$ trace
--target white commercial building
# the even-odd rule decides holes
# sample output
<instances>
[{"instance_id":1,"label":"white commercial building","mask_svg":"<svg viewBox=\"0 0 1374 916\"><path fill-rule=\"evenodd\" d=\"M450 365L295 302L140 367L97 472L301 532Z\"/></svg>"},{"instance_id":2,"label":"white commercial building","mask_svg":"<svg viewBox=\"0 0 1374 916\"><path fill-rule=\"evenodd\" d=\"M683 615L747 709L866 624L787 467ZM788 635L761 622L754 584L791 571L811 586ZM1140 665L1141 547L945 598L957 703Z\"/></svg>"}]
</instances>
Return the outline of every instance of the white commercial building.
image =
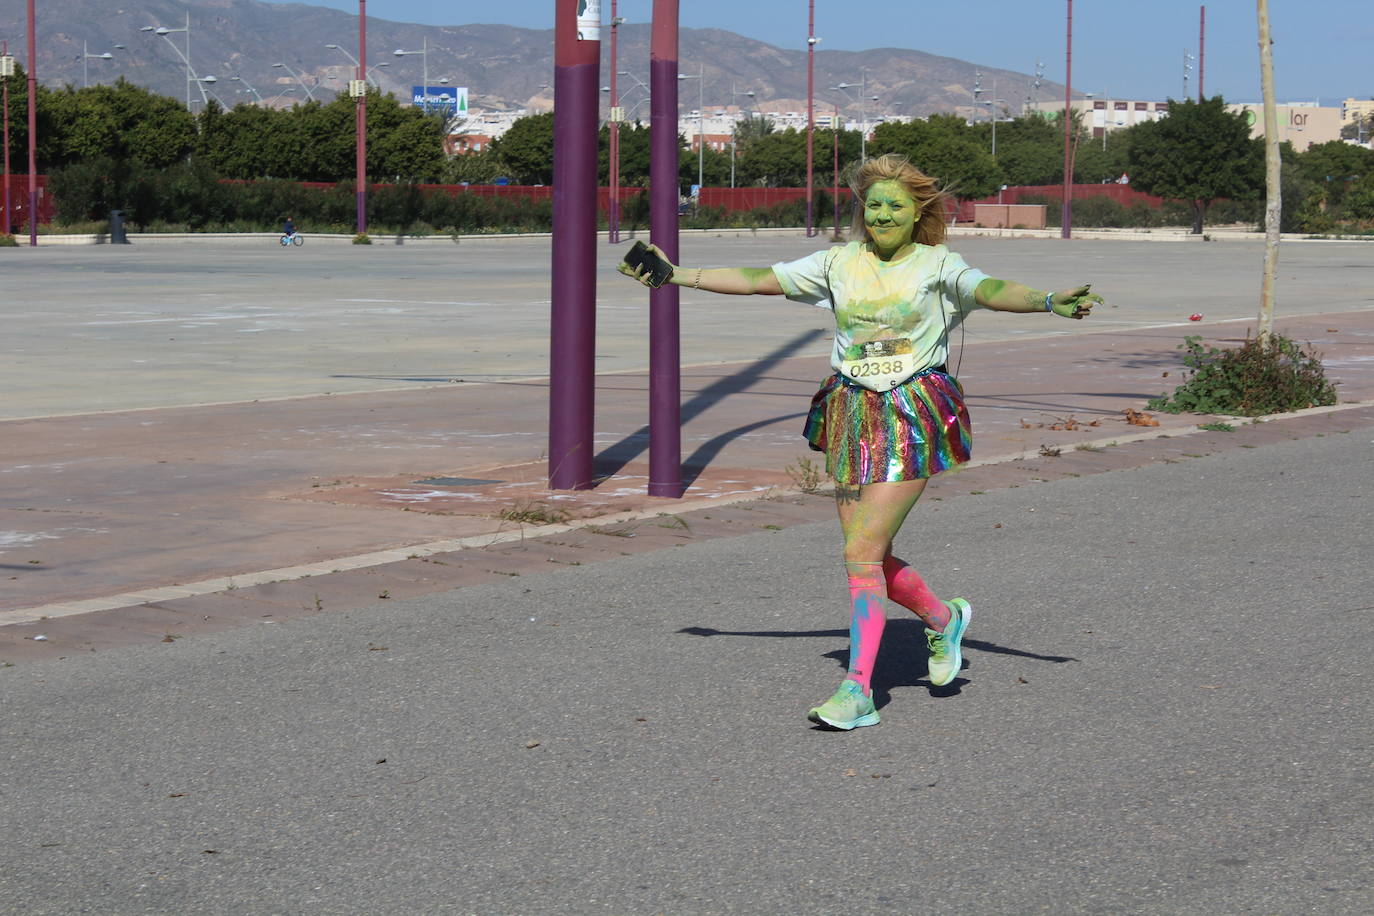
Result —
<instances>
[{"instance_id":1,"label":"white commercial building","mask_svg":"<svg viewBox=\"0 0 1374 916\"><path fill-rule=\"evenodd\" d=\"M1155 121L1168 115L1169 102L1089 98L1073 99L1072 106L1095 137L1100 138L1107 132L1128 128L1146 121ZM1314 103L1288 103L1278 105L1279 140L1292 143L1296 150L1306 150L1309 146L1339 139L1343 110L1332 107L1321 107ZM1263 136L1263 106L1258 103L1227 104L1228 111L1245 115L1254 137ZM1049 117L1061 113L1065 107L1062 101L1033 103L1027 109Z\"/></svg>"}]
</instances>

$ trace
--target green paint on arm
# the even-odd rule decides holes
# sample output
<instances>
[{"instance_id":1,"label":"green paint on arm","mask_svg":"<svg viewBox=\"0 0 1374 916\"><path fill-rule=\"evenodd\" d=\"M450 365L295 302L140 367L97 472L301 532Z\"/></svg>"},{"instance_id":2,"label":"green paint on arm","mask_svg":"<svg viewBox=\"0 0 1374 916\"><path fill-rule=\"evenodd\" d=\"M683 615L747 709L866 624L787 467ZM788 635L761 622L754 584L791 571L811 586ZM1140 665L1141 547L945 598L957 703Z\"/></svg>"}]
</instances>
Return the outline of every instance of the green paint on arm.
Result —
<instances>
[{"instance_id":1,"label":"green paint on arm","mask_svg":"<svg viewBox=\"0 0 1374 916\"><path fill-rule=\"evenodd\" d=\"M775 276L771 268L740 268L741 273L749 283L752 288L757 289L763 280L770 280Z\"/></svg>"},{"instance_id":2,"label":"green paint on arm","mask_svg":"<svg viewBox=\"0 0 1374 916\"><path fill-rule=\"evenodd\" d=\"M989 277L981 281L975 291L975 300L982 305L988 305L1008 284L1004 281Z\"/></svg>"}]
</instances>

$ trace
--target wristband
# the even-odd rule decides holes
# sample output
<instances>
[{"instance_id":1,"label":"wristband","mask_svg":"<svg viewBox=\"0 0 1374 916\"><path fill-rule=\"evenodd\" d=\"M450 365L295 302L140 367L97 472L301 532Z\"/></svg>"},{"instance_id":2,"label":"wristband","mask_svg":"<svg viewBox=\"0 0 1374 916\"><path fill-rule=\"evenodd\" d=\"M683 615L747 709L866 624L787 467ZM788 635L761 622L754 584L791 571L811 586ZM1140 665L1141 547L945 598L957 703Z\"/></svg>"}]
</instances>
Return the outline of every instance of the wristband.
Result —
<instances>
[{"instance_id":1,"label":"wristband","mask_svg":"<svg viewBox=\"0 0 1374 916\"><path fill-rule=\"evenodd\" d=\"M1049 312L1053 311L1053 301L1052 303L1053 292L1047 292L1045 299L1045 310Z\"/></svg>"},{"instance_id":2,"label":"wristband","mask_svg":"<svg viewBox=\"0 0 1374 916\"><path fill-rule=\"evenodd\" d=\"M700 289L700 283L702 275L702 268L698 268L693 284L693 289Z\"/></svg>"}]
</instances>

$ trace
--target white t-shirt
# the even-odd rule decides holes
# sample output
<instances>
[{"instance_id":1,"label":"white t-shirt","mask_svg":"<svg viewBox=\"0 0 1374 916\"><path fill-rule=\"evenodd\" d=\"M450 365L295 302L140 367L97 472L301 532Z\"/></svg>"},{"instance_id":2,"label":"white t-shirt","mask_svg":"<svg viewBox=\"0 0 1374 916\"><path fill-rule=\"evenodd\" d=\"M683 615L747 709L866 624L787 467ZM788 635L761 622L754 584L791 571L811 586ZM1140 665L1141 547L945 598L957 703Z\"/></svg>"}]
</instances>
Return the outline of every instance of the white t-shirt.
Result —
<instances>
[{"instance_id":1,"label":"white t-shirt","mask_svg":"<svg viewBox=\"0 0 1374 916\"><path fill-rule=\"evenodd\" d=\"M839 373L843 361L863 358L867 345L870 352L890 351L893 345L876 343L895 339L909 341L912 372L948 362L948 332L957 326L977 304L974 295L977 285L989 275L968 265L961 256L944 246L916 245L912 252L895 261L882 261L863 242L851 242L846 245L816 252L797 261L776 263L772 268L787 299L833 310L836 330L830 366Z\"/></svg>"}]
</instances>

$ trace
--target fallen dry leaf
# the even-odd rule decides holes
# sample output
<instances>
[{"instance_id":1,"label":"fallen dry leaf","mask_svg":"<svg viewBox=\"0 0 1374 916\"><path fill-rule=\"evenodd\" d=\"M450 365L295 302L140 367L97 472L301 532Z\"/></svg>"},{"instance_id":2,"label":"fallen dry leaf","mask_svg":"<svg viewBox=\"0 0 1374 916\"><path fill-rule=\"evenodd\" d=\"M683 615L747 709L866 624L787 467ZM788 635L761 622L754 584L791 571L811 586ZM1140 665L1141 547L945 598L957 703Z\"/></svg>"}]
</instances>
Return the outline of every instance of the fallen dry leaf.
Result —
<instances>
[{"instance_id":1,"label":"fallen dry leaf","mask_svg":"<svg viewBox=\"0 0 1374 916\"><path fill-rule=\"evenodd\" d=\"M537 741L530 741L525 744L526 749L532 749L540 746L541 742Z\"/></svg>"},{"instance_id":2,"label":"fallen dry leaf","mask_svg":"<svg viewBox=\"0 0 1374 916\"><path fill-rule=\"evenodd\" d=\"M1131 408L1127 408L1123 411L1127 424L1148 427L1159 427L1159 421L1148 414Z\"/></svg>"}]
</instances>

